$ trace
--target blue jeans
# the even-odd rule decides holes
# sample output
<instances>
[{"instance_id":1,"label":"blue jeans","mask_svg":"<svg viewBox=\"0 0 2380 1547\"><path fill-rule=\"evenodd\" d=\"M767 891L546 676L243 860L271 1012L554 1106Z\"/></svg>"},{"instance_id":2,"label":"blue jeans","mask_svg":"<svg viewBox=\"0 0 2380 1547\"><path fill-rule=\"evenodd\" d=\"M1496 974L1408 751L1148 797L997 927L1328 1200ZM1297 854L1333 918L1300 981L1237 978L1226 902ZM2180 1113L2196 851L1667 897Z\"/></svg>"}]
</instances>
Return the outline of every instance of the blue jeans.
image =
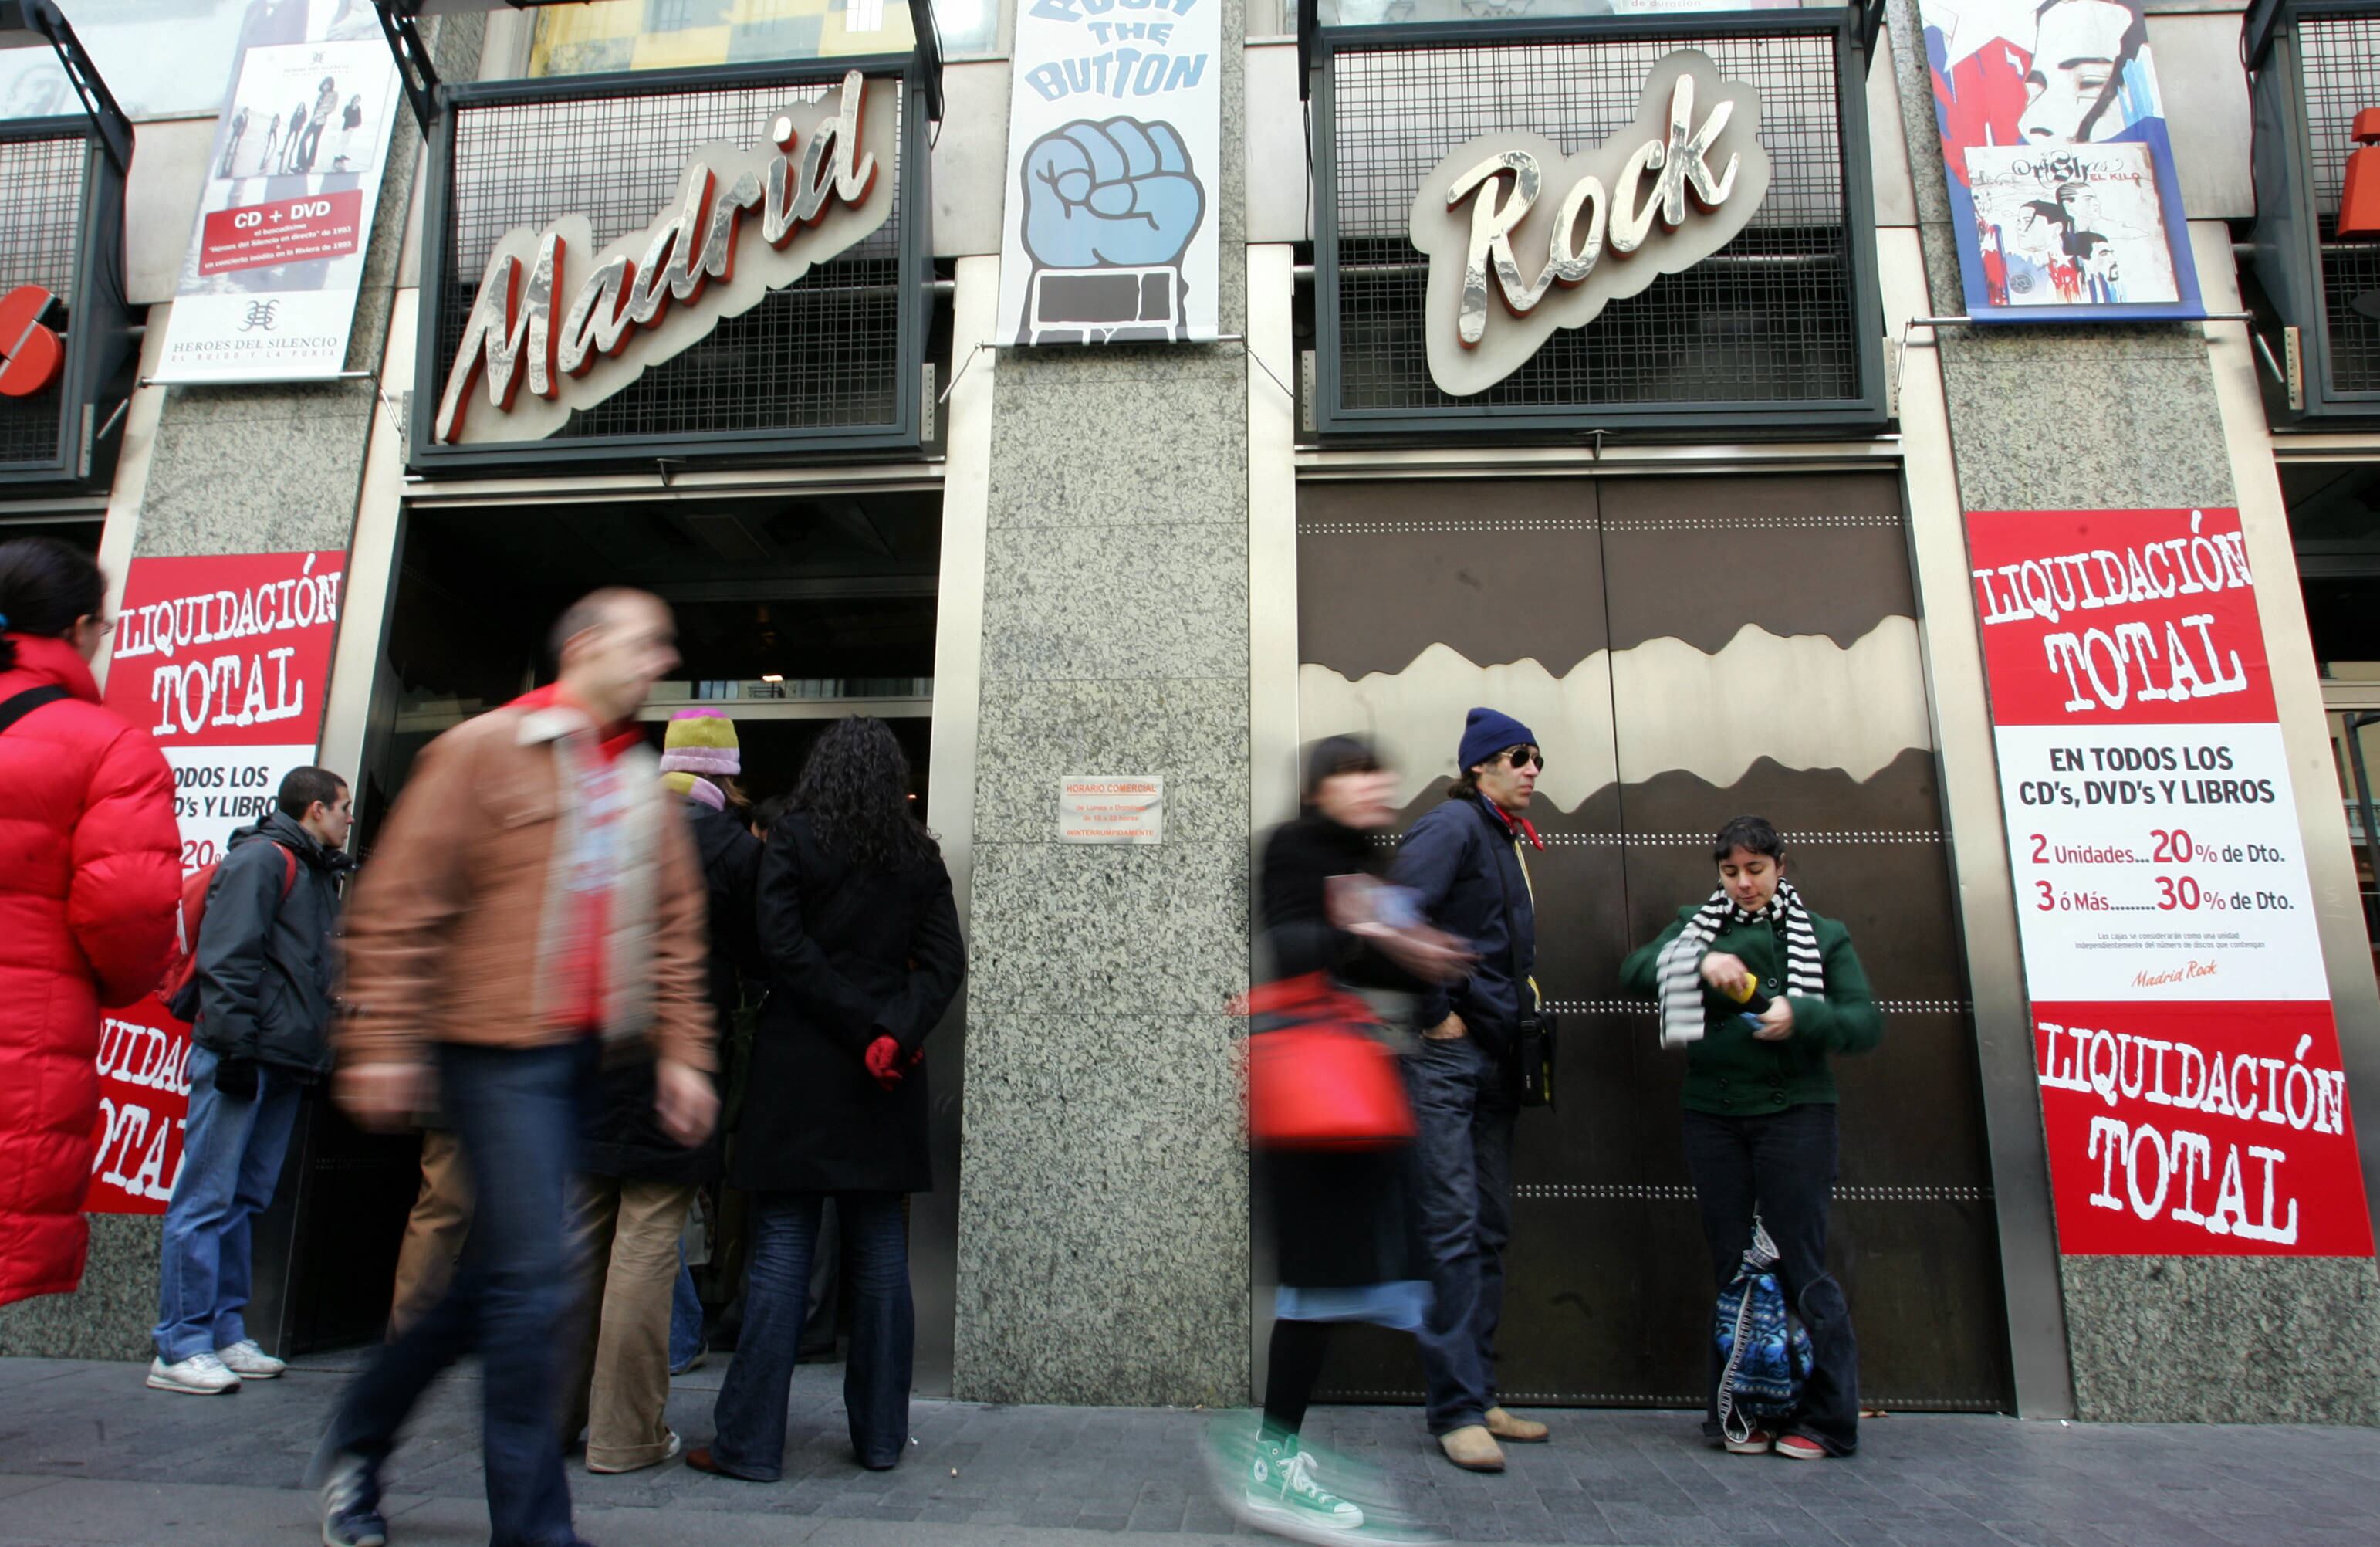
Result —
<instances>
[{"instance_id":1,"label":"blue jeans","mask_svg":"<svg viewBox=\"0 0 2380 1547\"><path fill-rule=\"evenodd\" d=\"M1431 1265L1433 1304L1419 1340L1425 1371L1427 1427L1434 1435L1484 1422L1487 1410L1497 1405L1494 1346L1504 1298L1504 1253L1511 1236L1513 1141L1518 1105L1512 1072L1467 1036L1448 1041L1425 1039L1407 1066L1417 1130L1415 1160L1424 1240Z\"/></svg>"},{"instance_id":2,"label":"blue jeans","mask_svg":"<svg viewBox=\"0 0 2380 1547\"><path fill-rule=\"evenodd\" d=\"M1695 1188L1718 1288L1730 1283L1752 1239L1755 1211L1778 1249L1779 1286L1811 1338L1814 1364L1796 1415L1781 1431L1816 1441L1833 1456L1849 1456L1856 1450L1859 1408L1856 1342L1842 1289L1828 1269L1828 1219L1838 1159L1837 1107L1830 1103L1812 1103L1758 1115L1718 1115L1689 1109L1683 1115L1685 1159ZM1718 1436L1717 1385L1722 1367L1707 1331L1706 1434Z\"/></svg>"},{"instance_id":3,"label":"blue jeans","mask_svg":"<svg viewBox=\"0 0 2380 1547\"><path fill-rule=\"evenodd\" d=\"M674 1291L667 1358L673 1373L686 1367L703 1348L704 1313L681 1242L678 1250L680 1267Z\"/></svg>"},{"instance_id":4,"label":"blue jeans","mask_svg":"<svg viewBox=\"0 0 2380 1547\"><path fill-rule=\"evenodd\" d=\"M477 1349L482 1364L483 1455L492 1547L559 1547L576 1541L554 1414L557 1345L567 1279L563 1223L566 1181L576 1167L579 1134L595 1091L597 1040L587 1037L566 1044L523 1050L442 1045L437 1049L442 1111L459 1139L476 1193L476 1215L453 1284L441 1299L381 1350L348 1390L322 1443L321 1455L352 1454L375 1472L394 1448L398 1429L437 1374ZM376 1477L368 1482L366 1503L376 1503Z\"/></svg>"},{"instance_id":5,"label":"blue jeans","mask_svg":"<svg viewBox=\"0 0 2380 1547\"><path fill-rule=\"evenodd\" d=\"M724 1470L753 1480L774 1481L782 1475L790 1389L808 1307L810 1270L825 1193L773 1192L755 1197L746 1312L736 1351L714 1408L713 1458ZM848 1264L854 1326L844 1386L850 1436L858 1462L873 1470L897 1465L908 1441L908 1401L913 1369L914 1323L902 1195L887 1191L833 1194Z\"/></svg>"},{"instance_id":6,"label":"blue jeans","mask_svg":"<svg viewBox=\"0 0 2380 1547\"><path fill-rule=\"evenodd\" d=\"M218 1056L193 1042L187 1064L190 1089L182 1164L164 1219L159 1280L160 1319L152 1334L157 1354L170 1365L247 1339L243 1315L251 1286L251 1221L272 1201L303 1095L296 1077L277 1068L260 1067L254 1098L225 1097L213 1085Z\"/></svg>"}]
</instances>

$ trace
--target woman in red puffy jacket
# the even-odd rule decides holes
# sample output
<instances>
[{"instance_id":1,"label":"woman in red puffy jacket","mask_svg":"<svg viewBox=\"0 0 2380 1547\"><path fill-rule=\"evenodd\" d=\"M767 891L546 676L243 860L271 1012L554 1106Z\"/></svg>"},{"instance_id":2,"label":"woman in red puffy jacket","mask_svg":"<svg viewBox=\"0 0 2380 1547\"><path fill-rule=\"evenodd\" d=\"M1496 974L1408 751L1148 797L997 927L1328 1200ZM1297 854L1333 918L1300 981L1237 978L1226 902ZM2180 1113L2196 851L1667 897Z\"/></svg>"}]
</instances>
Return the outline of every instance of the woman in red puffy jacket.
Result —
<instances>
[{"instance_id":1,"label":"woman in red puffy jacket","mask_svg":"<svg viewBox=\"0 0 2380 1547\"><path fill-rule=\"evenodd\" d=\"M180 878L172 773L146 734L103 708L88 664L110 627L101 617L105 581L89 557L51 538L0 542L0 1304L78 1287L88 1245L82 1209L98 1139L100 1005L126 1005L155 988L174 947Z\"/></svg>"}]
</instances>

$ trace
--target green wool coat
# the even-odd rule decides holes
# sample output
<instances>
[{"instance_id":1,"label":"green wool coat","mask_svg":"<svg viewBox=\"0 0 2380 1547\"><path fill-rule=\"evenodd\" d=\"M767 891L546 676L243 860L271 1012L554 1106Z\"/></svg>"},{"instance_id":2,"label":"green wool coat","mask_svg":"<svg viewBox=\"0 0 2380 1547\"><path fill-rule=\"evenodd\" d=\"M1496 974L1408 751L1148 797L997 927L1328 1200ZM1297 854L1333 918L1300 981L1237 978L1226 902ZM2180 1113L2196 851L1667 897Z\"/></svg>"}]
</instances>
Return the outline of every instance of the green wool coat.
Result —
<instances>
[{"instance_id":1,"label":"green wool coat","mask_svg":"<svg viewBox=\"0 0 2380 1547\"><path fill-rule=\"evenodd\" d=\"M1823 959L1826 993L1823 998L1784 994L1785 954L1781 929L1772 917L1723 929L1707 950L1734 955L1756 976L1764 994L1789 999L1794 1017L1792 1036L1779 1041L1759 1041L1742 1017L1742 1005L1705 985L1706 1036L1689 1046L1683 1104L1690 1109L1723 1115L1759 1115L1803 1104L1836 1102L1838 1095L1828 1059L1831 1053L1858 1054L1877 1044L1883 1023L1845 926L1811 911L1810 919ZM1681 908L1678 919L1658 939L1631 954L1622 968L1622 989L1631 995L1658 999L1658 956L1699 910L1700 905Z\"/></svg>"}]
</instances>

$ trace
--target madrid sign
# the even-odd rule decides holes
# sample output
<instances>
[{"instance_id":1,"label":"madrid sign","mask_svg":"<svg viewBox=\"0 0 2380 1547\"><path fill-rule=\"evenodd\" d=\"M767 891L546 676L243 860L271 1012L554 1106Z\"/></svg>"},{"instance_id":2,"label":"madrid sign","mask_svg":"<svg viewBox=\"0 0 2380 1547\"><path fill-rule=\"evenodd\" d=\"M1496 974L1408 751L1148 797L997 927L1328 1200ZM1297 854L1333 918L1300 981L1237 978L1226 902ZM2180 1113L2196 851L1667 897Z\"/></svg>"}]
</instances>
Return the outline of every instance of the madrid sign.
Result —
<instances>
[{"instance_id":1,"label":"madrid sign","mask_svg":"<svg viewBox=\"0 0 2380 1547\"><path fill-rule=\"evenodd\" d=\"M896 165L894 111L868 112L868 82L855 70L826 99L781 108L767 123L767 144L748 149L720 140L698 147L682 168L674 197L649 225L596 250L588 218L573 213L539 230L517 226L498 239L489 260L438 405L431 438L446 445L519 441L551 436L577 411L599 404L710 335L722 319L742 314L882 227L895 201L879 170ZM739 239L756 223L758 241Z\"/></svg>"},{"instance_id":2,"label":"madrid sign","mask_svg":"<svg viewBox=\"0 0 2380 1547\"><path fill-rule=\"evenodd\" d=\"M1752 85L1724 79L1707 55L1679 49L1658 62L1647 76L1634 117L1622 131L1574 157L1538 134L1504 131L1473 140L1444 157L1422 182L1410 210L1410 239L1427 257L1427 356L1432 378L1442 391L1460 397L1481 393L1518 370L1560 328L1585 327L1611 301L1641 293L1660 274L1684 271L1710 256L1744 228L1768 191L1772 165L1757 137L1762 105ZM1504 316L1493 316L1490 298L1500 299Z\"/></svg>"}]
</instances>

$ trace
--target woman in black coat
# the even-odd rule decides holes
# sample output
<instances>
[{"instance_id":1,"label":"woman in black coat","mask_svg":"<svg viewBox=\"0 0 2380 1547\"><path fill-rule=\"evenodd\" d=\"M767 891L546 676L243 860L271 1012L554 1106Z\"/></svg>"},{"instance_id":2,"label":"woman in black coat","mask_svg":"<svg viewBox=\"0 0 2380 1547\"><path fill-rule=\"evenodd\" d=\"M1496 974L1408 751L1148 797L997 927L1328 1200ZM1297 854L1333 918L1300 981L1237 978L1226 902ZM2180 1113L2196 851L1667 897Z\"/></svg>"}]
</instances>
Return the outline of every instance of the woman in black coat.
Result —
<instances>
[{"instance_id":1,"label":"woman in black coat","mask_svg":"<svg viewBox=\"0 0 2380 1547\"><path fill-rule=\"evenodd\" d=\"M1224 1469L1225 1504L1246 1521L1295 1535L1352 1530L1364 1524L1364 1509L1322 1489L1298 1438L1337 1322L1366 1322L1409 1332L1420 1329L1428 1309L1428 1256L1418 1236L1408 1150L1401 1148L1341 1152L1259 1151L1255 1172L1276 1236L1278 1282L1263 1420L1252 1456L1231 1456ZM1341 984L1408 991L1457 973L1468 959L1458 942L1421 923L1380 879L1388 855L1373 840L1392 824L1395 778L1357 738L1333 736L1311 751L1301 815L1271 834L1262 858L1257 903L1277 980L1325 973Z\"/></svg>"},{"instance_id":2,"label":"woman in black coat","mask_svg":"<svg viewBox=\"0 0 2380 1547\"><path fill-rule=\"evenodd\" d=\"M759 921L771 986L755 1043L731 1184L753 1194L753 1230L745 1325L714 1411L715 1441L687 1457L696 1468L761 1481L781 1476L789 1388L797 1355L822 1200L832 1195L844 1246L855 1323L844 1392L852 1441L859 1463L874 1470L896 1466L906 1444L915 1324L906 1261L905 1195L932 1188L923 1042L954 998L965 968L950 880L933 839L909 811L907 759L882 722L860 716L835 724L813 749L787 815L771 828L760 870Z\"/></svg>"}]
</instances>

